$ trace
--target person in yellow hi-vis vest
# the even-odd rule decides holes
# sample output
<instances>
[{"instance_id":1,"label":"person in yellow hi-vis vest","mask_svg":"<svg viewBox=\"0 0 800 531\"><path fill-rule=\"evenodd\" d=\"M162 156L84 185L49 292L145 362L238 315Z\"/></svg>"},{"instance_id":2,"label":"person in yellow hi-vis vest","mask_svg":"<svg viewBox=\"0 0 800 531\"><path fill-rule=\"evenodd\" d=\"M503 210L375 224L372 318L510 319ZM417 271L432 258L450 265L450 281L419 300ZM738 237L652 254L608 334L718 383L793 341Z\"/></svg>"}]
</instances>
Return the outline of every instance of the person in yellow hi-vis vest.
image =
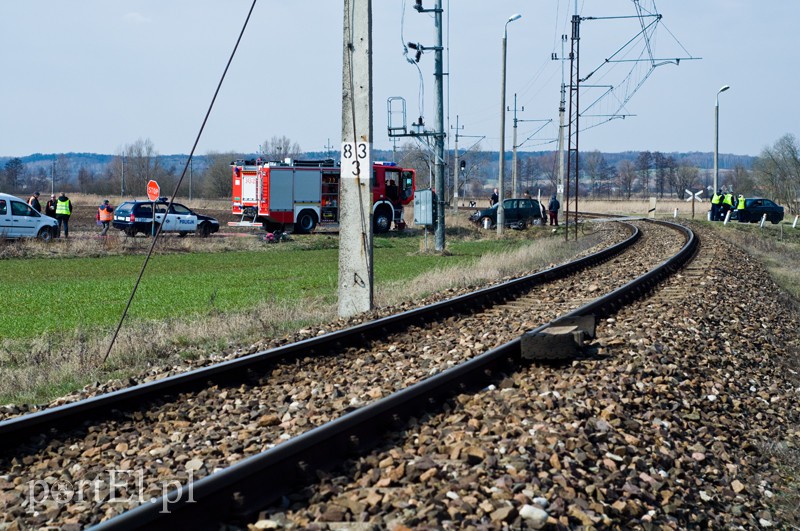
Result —
<instances>
[{"instance_id":1,"label":"person in yellow hi-vis vest","mask_svg":"<svg viewBox=\"0 0 800 531\"><path fill-rule=\"evenodd\" d=\"M61 192L56 202L56 218L58 222L58 237L60 237L63 225L64 237L68 239L68 224L72 211L72 206L71 201L64 192Z\"/></svg>"},{"instance_id":2,"label":"person in yellow hi-vis vest","mask_svg":"<svg viewBox=\"0 0 800 531\"><path fill-rule=\"evenodd\" d=\"M737 217L740 222L744 222L747 221L747 217L744 211L745 209L745 199L743 195L739 193L737 200L736 209Z\"/></svg>"},{"instance_id":3,"label":"person in yellow hi-vis vest","mask_svg":"<svg viewBox=\"0 0 800 531\"><path fill-rule=\"evenodd\" d=\"M729 212L733 209L734 203L733 195L730 191L723 196L721 203L721 218L724 220L727 216Z\"/></svg>"},{"instance_id":4,"label":"person in yellow hi-vis vest","mask_svg":"<svg viewBox=\"0 0 800 531\"><path fill-rule=\"evenodd\" d=\"M720 204L722 199L722 190L720 189L713 194L711 201L711 221L719 221Z\"/></svg>"}]
</instances>

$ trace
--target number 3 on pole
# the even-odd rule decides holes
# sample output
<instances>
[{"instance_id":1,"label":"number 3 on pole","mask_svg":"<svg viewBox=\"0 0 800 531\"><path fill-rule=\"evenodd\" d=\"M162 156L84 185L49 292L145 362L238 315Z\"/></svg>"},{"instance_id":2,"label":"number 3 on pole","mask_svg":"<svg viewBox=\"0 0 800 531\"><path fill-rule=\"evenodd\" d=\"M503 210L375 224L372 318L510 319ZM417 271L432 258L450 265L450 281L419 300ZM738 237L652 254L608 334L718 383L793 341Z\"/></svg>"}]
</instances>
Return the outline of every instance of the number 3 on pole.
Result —
<instances>
[{"instance_id":1,"label":"number 3 on pole","mask_svg":"<svg viewBox=\"0 0 800 531\"><path fill-rule=\"evenodd\" d=\"M368 143L362 142L357 143L345 142L342 145L342 178L356 178L360 177L362 164L367 163L368 168L371 155L371 151Z\"/></svg>"}]
</instances>

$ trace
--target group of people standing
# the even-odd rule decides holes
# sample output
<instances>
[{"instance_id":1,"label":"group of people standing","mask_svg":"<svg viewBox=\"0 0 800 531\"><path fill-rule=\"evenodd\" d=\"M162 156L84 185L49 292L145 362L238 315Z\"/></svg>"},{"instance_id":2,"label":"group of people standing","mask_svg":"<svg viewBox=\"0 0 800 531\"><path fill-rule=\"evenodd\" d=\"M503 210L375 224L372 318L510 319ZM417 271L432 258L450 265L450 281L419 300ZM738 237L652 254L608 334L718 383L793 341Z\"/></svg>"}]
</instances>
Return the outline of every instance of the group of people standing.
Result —
<instances>
[{"instance_id":1,"label":"group of people standing","mask_svg":"<svg viewBox=\"0 0 800 531\"><path fill-rule=\"evenodd\" d=\"M69 220L73 211L73 206L71 200L62 191L57 198L55 194L51 194L50 199L47 201L43 211L39 198L41 192L37 191L32 194L28 200L28 204L35 210L58 221L58 232L54 237L60 237L63 229L65 239L69 237ZM109 200L105 200L99 207L96 215L96 219L101 228L100 236L105 236L113 218L114 209L110 204Z\"/></svg>"},{"instance_id":2,"label":"group of people standing","mask_svg":"<svg viewBox=\"0 0 800 531\"><path fill-rule=\"evenodd\" d=\"M719 189L713 194L711 201L711 206L710 221L721 221L725 220L730 212L734 210L744 210L745 206L745 197L740 193L736 199L732 192L723 193L723 189Z\"/></svg>"},{"instance_id":3,"label":"group of people standing","mask_svg":"<svg viewBox=\"0 0 800 531\"><path fill-rule=\"evenodd\" d=\"M63 229L65 239L69 237L69 219L72 213L72 205L71 201L63 191L58 197L51 193L50 199L46 202L44 212L39 201L40 192L36 191L28 200L28 204L37 211L58 221L58 233L54 236L59 238Z\"/></svg>"}]
</instances>

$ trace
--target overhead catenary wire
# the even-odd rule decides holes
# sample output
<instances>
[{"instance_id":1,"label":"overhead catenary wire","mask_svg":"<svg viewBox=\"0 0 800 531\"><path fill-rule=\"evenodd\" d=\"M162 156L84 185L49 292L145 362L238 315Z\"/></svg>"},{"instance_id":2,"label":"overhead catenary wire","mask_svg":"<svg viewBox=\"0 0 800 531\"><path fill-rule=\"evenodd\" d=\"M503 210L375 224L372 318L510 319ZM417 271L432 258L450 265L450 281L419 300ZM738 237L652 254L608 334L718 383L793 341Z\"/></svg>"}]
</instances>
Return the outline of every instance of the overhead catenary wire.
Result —
<instances>
[{"instance_id":1,"label":"overhead catenary wire","mask_svg":"<svg viewBox=\"0 0 800 531\"><path fill-rule=\"evenodd\" d=\"M168 203L165 214L165 219L189 167L220 90L243 36L256 4L258 0L253 0L235 44L214 93L196 137L188 158ZM118 336L136 293L163 228L163 224L160 224L158 229L152 238L151 244L146 255L138 276L105 354L101 363L105 363L109 356ZM153 215L154 221L156 212L154 210Z\"/></svg>"}]
</instances>

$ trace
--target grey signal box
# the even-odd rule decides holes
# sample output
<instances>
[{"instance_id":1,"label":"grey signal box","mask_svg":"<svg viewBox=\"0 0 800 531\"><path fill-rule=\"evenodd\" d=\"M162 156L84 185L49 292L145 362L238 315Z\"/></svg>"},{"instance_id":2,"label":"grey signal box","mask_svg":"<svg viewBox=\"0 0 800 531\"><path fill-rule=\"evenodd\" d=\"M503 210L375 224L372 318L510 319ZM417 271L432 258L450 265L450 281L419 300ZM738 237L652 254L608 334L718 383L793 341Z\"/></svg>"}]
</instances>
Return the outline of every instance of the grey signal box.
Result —
<instances>
[{"instance_id":1,"label":"grey signal box","mask_svg":"<svg viewBox=\"0 0 800 531\"><path fill-rule=\"evenodd\" d=\"M430 189L426 189L422 190L416 190L414 197L414 223L417 225L432 226L434 223L434 210L435 206L434 199L434 192Z\"/></svg>"}]
</instances>

